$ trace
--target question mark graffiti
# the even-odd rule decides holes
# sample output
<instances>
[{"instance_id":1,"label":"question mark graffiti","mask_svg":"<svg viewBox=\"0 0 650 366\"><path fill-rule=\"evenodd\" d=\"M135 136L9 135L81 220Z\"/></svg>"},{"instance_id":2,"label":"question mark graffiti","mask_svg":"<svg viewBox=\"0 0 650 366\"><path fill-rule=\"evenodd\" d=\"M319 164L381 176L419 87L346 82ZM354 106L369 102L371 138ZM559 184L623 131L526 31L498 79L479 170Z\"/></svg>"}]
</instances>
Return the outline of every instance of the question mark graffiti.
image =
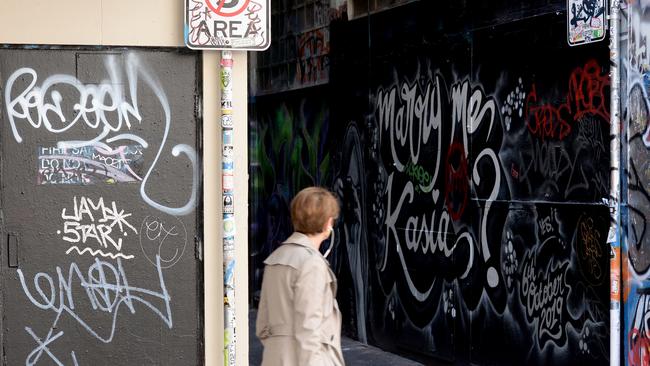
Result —
<instances>
[{"instance_id":1,"label":"question mark graffiti","mask_svg":"<svg viewBox=\"0 0 650 366\"><path fill-rule=\"evenodd\" d=\"M499 165L499 161L495 153L492 149L485 149L477 156L473 171L473 180L476 186L480 185L481 178L478 169L478 162L485 156L489 157L492 161L495 173L495 182L490 196L487 200L481 223L481 240L482 254L485 262L487 263L491 256L488 245L487 234L487 220L492 203L497 197L500 189L501 181L501 176L498 169ZM499 276L497 270L492 266L490 266L487 271L487 282L490 287L495 288L499 283Z\"/></svg>"}]
</instances>

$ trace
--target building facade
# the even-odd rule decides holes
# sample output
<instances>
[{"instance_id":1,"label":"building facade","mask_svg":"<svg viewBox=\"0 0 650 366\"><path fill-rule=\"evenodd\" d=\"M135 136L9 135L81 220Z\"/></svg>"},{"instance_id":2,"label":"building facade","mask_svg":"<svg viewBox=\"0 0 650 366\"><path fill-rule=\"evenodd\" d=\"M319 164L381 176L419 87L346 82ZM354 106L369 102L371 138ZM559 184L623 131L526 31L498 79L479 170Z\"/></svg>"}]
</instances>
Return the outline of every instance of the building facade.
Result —
<instances>
[{"instance_id":1,"label":"building facade","mask_svg":"<svg viewBox=\"0 0 650 366\"><path fill-rule=\"evenodd\" d=\"M1 234L0 358L2 365L222 365L224 360L222 239L221 148L219 53L187 50L183 38L184 1L113 1L93 0L26 3L12 0L0 2L0 126ZM240 228L235 244L240 262L235 269L237 321L237 365L248 365L247 244L247 189L237 189L235 205L236 225ZM235 187L247 186L246 111L246 52L234 52L234 112L236 157Z\"/></svg>"},{"instance_id":2,"label":"building facade","mask_svg":"<svg viewBox=\"0 0 650 366\"><path fill-rule=\"evenodd\" d=\"M344 314L344 331L353 338L427 362L438 360L460 365L609 365L609 260L610 118L609 40L570 47L567 29L569 24L596 26L605 20L606 5L584 0L567 12L567 1L317 1L275 1L274 38L270 51L249 58L251 196L251 302L255 303L265 257L291 232L288 207L291 197L307 184L327 186L341 198L342 214L336 229L336 248L330 259L339 279L338 302ZM631 330L628 320L622 337L635 333L635 343L641 357L647 357L646 333ZM638 147L638 164L646 159L647 151Z\"/></svg>"}]
</instances>

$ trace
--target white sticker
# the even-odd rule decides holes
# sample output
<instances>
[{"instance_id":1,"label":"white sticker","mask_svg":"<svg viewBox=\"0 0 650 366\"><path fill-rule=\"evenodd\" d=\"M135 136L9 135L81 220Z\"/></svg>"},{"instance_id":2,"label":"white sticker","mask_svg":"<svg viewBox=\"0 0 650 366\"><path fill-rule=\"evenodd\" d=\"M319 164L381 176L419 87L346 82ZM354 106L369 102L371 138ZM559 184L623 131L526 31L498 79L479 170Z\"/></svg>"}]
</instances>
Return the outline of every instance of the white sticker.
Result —
<instances>
[{"instance_id":1,"label":"white sticker","mask_svg":"<svg viewBox=\"0 0 650 366\"><path fill-rule=\"evenodd\" d=\"M234 154L234 146L232 145L224 145L223 148L223 157L227 158L231 158Z\"/></svg>"},{"instance_id":2,"label":"white sticker","mask_svg":"<svg viewBox=\"0 0 650 366\"><path fill-rule=\"evenodd\" d=\"M223 114L222 117L221 121L222 123L222 127L227 128L232 128L233 126L233 119L231 114Z\"/></svg>"},{"instance_id":3,"label":"white sticker","mask_svg":"<svg viewBox=\"0 0 650 366\"><path fill-rule=\"evenodd\" d=\"M567 14L568 42L570 46L574 46L584 44L600 41L604 39L606 34L606 15L607 7L604 0L567 0Z\"/></svg>"},{"instance_id":4,"label":"white sticker","mask_svg":"<svg viewBox=\"0 0 650 366\"><path fill-rule=\"evenodd\" d=\"M235 228L235 220L234 215L225 215L223 221L223 236L226 237L233 237L235 234L236 229Z\"/></svg>"},{"instance_id":5,"label":"white sticker","mask_svg":"<svg viewBox=\"0 0 650 366\"><path fill-rule=\"evenodd\" d=\"M617 237L616 233L616 229L614 227L610 227L609 230L607 238L607 243L611 243L616 242Z\"/></svg>"},{"instance_id":6,"label":"white sticker","mask_svg":"<svg viewBox=\"0 0 650 366\"><path fill-rule=\"evenodd\" d=\"M232 175L223 175L222 178L222 189L225 190L233 190L234 188L234 176Z\"/></svg>"}]
</instances>

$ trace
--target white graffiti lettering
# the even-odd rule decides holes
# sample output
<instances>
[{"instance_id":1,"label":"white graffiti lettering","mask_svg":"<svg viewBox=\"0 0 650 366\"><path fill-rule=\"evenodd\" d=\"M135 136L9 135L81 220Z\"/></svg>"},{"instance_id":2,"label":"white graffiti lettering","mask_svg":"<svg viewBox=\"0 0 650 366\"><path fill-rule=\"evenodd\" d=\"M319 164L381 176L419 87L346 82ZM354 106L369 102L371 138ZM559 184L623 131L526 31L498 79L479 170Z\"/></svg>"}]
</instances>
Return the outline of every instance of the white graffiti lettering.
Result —
<instances>
[{"instance_id":1,"label":"white graffiti lettering","mask_svg":"<svg viewBox=\"0 0 650 366\"><path fill-rule=\"evenodd\" d=\"M559 340L563 334L563 318L564 306L566 302L565 288L567 287L565 281L565 275L568 263L554 267L551 262L547 267L546 271L543 276L539 276L540 272L537 268L535 254L530 251L525 257L522 268L521 287L521 293L522 301L526 308L526 314L529 321L537 323L537 334L539 341L541 347L545 340L549 338Z\"/></svg>"},{"instance_id":2,"label":"white graffiti lettering","mask_svg":"<svg viewBox=\"0 0 650 366\"><path fill-rule=\"evenodd\" d=\"M376 102L377 125L380 141L390 145L390 155L392 159L388 165L395 169L389 175L387 187L387 216L385 222L387 246L393 239L411 292L420 302L427 298L428 291L421 292L413 286L401 247L403 242L409 251L425 254L441 254L450 259L460 245L467 245L469 255L458 263L460 278L466 278L474 264L474 251L476 243L486 264L491 258L488 242L488 220L493 201L496 200L501 189L501 163L493 148L487 147L478 151L471 170L467 167L469 152L469 138L479 139L478 132L482 133L481 139L488 141L493 130L497 110L493 98L486 96L480 87L473 88L467 80L453 85L450 92L445 91L444 80L436 75L435 82L431 80L424 84L403 82L398 89L397 85L388 90L379 89ZM477 197L477 191L487 192L487 196L478 198L487 200L481 214L480 235L474 236L464 228L456 229L451 223L460 219L471 194ZM399 191L399 187L395 187L397 174L411 177L413 168L420 161L430 169L432 155L423 160L420 154L423 148L435 153L435 166L432 174L426 174L427 181L416 180L417 187L409 180L403 188L396 205L393 201L394 193ZM417 193L431 193L434 208L420 217L407 214L410 210L407 204L412 204ZM500 277L495 267L491 265L485 273L489 287L498 287ZM450 132L443 139L442 120L450 119ZM444 205L439 200L442 187L447 190ZM447 141L450 145L445 161L442 147ZM455 233L456 243L447 243L447 235ZM386 268L388 256L384 256L382 270ZM441 173L446 174L444 183L438 178ZM493 175L490 179L483 178L487 175ZM452 166L451 159L458 162ZM485 121L487 128L482 129ZM449 100L442 95L449 95Z\"/></svg>"},{"instance_id":3,"label":"white graffiti lettering","mask_svg":"<svg viewBox=\"0 0 650 366\"><path fill-rule=\"evenodd\" d=\"M76 244L90 245L89 240L105 249L109 248L118 252L122 251L122 236L127 237L130 230L137 235L137 230L126 219L132 215L122 210L118 210L114 200L107 206L102 197L95 201L85 197L79 199L75 196L73 200L73 213L68 213L67 208L62 208L61 217L64 221L63 231L56 231L61 235L63 240L75 245L66 251L66 255L76 249L79 255L88 252L92 255L99 255L113 258L120 256L125 259L132 259L133 255L116 254L88 248L81 250ZM116 234L121 236L116 238Z\"/></svg>"},{"instance_id":4,"label":"white graffiti lettering","mask_svg":"<svg viewBox=\"0 0 650 366\"><path fill-rule=\"evenodd\" d=\"M85 127L99 131L95 137L86 141L60 141L58 148L79 148L87 146L98 146L111 153L114 149L109 144L122 140L134 141L146 148L149 144L142 138L132 133L120 133L120 131L131 130L133 123L142 123L143 118L139 112L138 95L139 80L142 79L155 95L164 113L164 131L157 154L141 182L140 193L144 201L158 210L174 215L185 215L193 211L196 203L196 192L198 185L198 165L196 151L189 145L179 144L172 147L171 154L176 157L184 153L192 165L193 177L190 198L182 207L170 207L159 203L150 198L147 192L148 181L151 174L156 168L169 137L171 122L171 110L167 96L157 79L143 66L136 54L130 53L126 58L126 84L122 79L122 72L118 69L116 56L110 55L106 57L105 66L110 78L103 81L98 85L84 84L72 75L58 74L49 76L38 86L38 73L33 69L25 67L17 70L7 78L4 96L9 122L15 139L19 144L23 141L18 122L23 121L35 129L43 128L53 134L63 133L82 123ZM63 94L59 89L76 92L77 98L71 106L75 117L66 117ZM20 79L28 80L27 85L19 90L15 90L16 81ZM128 93L123 93L122 84L128 85Z\"/></svg>"},{"instance_id":5,"label":"white graffiti lettering","mask_svg":"<svg viewBox=\"0 0 650 366\"><path fill-rule=\"evenodd\" d=\"M164 219L158 216L147 216L141 223L139 240L142 251L149 262L155 266L155 258L159 257L162 264L162 268L169 268L173 266L180 260L184 253L187 245L187 231L182 221L175 217L171 216Z\"/></svg>"},{"instance_id":6,"label":"white graffiti lettering","mask_svg":"<svg viewBox=\"0 0 650 366\"><path fill-rule=\"evenodd\" d=\"M451 258L460 243L466 242L470 253L465 266L466 270L459 278L466 278L473 264L473 240L469 234L465 233L459 236L451 247L448 245L446 233L450 231L450 216L445 210L441 212L437 227L435 222L437 213L435 210L431 213L430 224L427 226L427 219L423 216L421 220L417 217L407 217L405 240L407 249L416 253L429 254L442 253L446 258ZM433 285L424 292L419 291L412 281L406 265L401 242L396 226L398 219L403 211L403 206L408 197L408 203L413 203L414 191L413 184L409 181L402 191L396 207L392 207L393 182L393 173L389 177L387 186L388 194L388 213L385 224L386 228L386 245L390 247L390 239L395 240L398 254L412 295L420 301L425 301L429 294ZM387 255L382 267L383 271L387 263Z\"/></svg>"},{"instance_id":7,"label":"white graffiti lettering","mask_svg":"<svg viewBox=\"0 0 650 366\"><path fill-rule=\"evenodd\" d=\"M36 341L37 347L27 356L25 364L28 366L37 365L45 352L56 365L64 365L49 348L53 342L64 335L64 331L53 332L58 328L63 315L67 315L96 339L104 343L111 343L115 337L117 320L121 310L125 308L131 315L136 313L136 302L144 306L137 309L146 308L161 319L170 330L173 326L171 307L171 299L167 291L160 263L160 258L156 258L156 267L160 290L152 290L131 285L128 280L120 259L112 263L97 258L85 273L77 264L71 263L66 275L60 267L56 267L54 276L44 272L38 272L33 277L33 289L30 289L26 276L20 268L17 271L24 293L34 307L57 314L46 336L41 340L31 327L25 327L25 331ZM77 288L85 293L84 299L95 312L106 314L110 319L110 325L94 328L90 319L84 318L76 312L76 308L85 308L79 299L74 297ZM78 365L74 351L71 354L73 365Z\"/></svg>"},{"instance_id":8,"label":"white graffiti lettering","mask_svg":"<svg viewBox=\"0 0 650 366\"><path fill-rule=\"evenodd\" d=\"M409 142L409 158L414 164L418 163L421 147L427 143L433 130L439 130L441 123L442 113L439 80L436 80L435 87L432 83L428 84L424 95L417 95L417 85L411 85L403 83L400 95L401 105L396 112L397 87L393 87L387 92L379 90L377 97L378 123L381 138L384 130L388 130L392 156L396 169L402 173L406 166L397 154L396 144L403 147ZM438 171L437 169L432 180L437 177ZM438 164L440 161L440 156L438 156Z\"/></svg>"}]
</instances>

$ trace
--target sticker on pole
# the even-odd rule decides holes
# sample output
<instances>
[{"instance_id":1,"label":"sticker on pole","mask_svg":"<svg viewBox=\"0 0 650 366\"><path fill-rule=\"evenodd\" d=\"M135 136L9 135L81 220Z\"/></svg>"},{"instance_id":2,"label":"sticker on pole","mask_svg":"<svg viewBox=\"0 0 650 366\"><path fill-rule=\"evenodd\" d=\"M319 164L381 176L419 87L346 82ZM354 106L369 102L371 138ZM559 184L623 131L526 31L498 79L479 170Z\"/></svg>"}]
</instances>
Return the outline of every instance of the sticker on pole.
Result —
<instances>
[{"instance_id":1,"label":"sticker on pole","mask_svg":"<svg viewBox=\"0 0 650 366\"><path fill-rule=\"evenodd\" d=\"M192 49L239 50L261 51L267 49L270 45L270 0L185 0L185 44Z\"/></svg>"},{"instance_id":2,"label":"sticker on pole","mask_svg":"<svg viewBox=\"0 0 650 366\"><path fill-rule=\"evenodd\" d=\"M574 46L596 42L604 39L606 34L606 9L605 0L567 0L567 16L568 42L570 46Z\"/></svg>"}]
</instances>

